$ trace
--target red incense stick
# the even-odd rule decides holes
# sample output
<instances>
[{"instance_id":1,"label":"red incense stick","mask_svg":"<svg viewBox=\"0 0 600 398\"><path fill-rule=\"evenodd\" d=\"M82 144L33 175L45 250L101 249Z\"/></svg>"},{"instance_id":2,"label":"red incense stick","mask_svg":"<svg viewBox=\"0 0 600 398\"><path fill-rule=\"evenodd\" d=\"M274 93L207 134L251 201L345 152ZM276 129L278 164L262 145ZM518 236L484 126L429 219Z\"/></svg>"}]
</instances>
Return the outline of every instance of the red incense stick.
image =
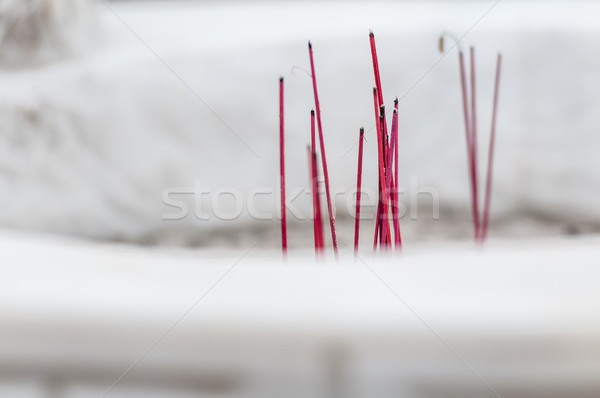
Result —
<instances>
[{"instance_id":1,"label":"red incense stick","mask_svg":"<svg viewBox=\"0 0 600 398\"><path fill-rule=\"evenodd\" d=\"M471 190L472 212L473 222L475 234L475 239L477 239L478 225L478 213L476 203L476 199L473 181L473 168L471 130L468 103L469 103L468 99L464 58L463 52L459 50L459 62L460 72L461 88L463 103L463 110L465 125L467 148L467 154L469 170Z\"/></svg>"},{"instance_id":2,"label":"red incense stick","mask_svg":"<svg viewBox=\"0 0 600 398\"><path fill-rule=\"evenodd\" d=\"M487 239L487 235L489 224L489 215L491 200L492 181L495 146L496 126L497 113L499 90L502 56L498 53L497 61L495 82L493 106L492 121L489 149L487 174L486 181L485 202L483 224L481 234L481 242L483 243Z\"/></svg>"},{"instance_id":3,"label":"red incense stick","mask_svg":"<svg viewBox=\"0 0 600 398\"><path fill-rule=\"evenodd\" d=\"M310 145L307 145L307 155L309 170L309 178L313 203L313 228L314 242L315 254L318 258L322 245L322 237L321 239L322 231L320 226L321 224L320 211L318 201L318 187L316 167L316 154L311 149Z\"/></svg>"},{"instance_id":4,"label":"red incense stick","mask_svg":"<svg viewBox=\"0 0 600 398\"><path fill-rule=\"evenodd\" d=\"M395 147L394 154L394 162L395 168L394 175L395 181L394 185L395 191L395 204L397 208L399 201L398 197L399 193L398 187L399 181L398 167L399 169L398 160L399 147L398 126L398 122L396 122L396 128L394 134L394 143ZM396 243L398 248L401 250L402 246L402 242L399 221L399 217L395 226L397 236ZM397 114L398 110L398 98L396 97L394 101L394 108Z\"/></svg>"},{"instance_id":5,"label":"red incense stick","mask_svg":"<svg viewBox=\"0 0 600 398\"><path fill-rule=\"evenodd\" d=\"M382 218L380 222L382 229L383 242L386 242L386 235L389 236L390 232L388 210L388 202L386 186L385 175L383 152L383 139L382 130L383 120L381 111L377 109L377 91L375 88L373 91L375 108L377 131L378 150L379 182L381 186L381 191L380 200L382 207Z\"/></svg>"},{"instance_id":6,"label":"red incense stick","mask_svg":"<svg viewBox=\"0 0 600 398\"><path fill-rule=\"evenodd\" d=\"M385 107L383 104L380 108L380 122L382 134L382 140L383 144L382 148L384 171L385 191L382 191L382 195L385 194L388 205L388 213L389 215L390 193L390 171L387 166L387 160L389 149L389 136L385 128L385 123L386 119L385 114ZM389 218L387 218L382 226L383 230L380 236L382 241L382 246L388 247L391 246L391 231L389 223Z\"/></svg>"},{"instance_id":7,"label":"red incense stick","mask_svg":"<svg viewBox=\"0 0 600 398\"><path fill-rule=\"evenodd\" d=\"M378 60L375 42L374 34L372 30L370 30L369 35L371 53L375 80L378 96L379 106L384 105L383 95ZM387 124L384 118L384 126L383 130L387 135Z\"/></svg>"},{"instance_id":8,"label":"red incense stick","mask_svg":"<svg viewBox=\"0 0 600 398\"><path fill-rule=\"evenodd\" d=\"M471 96L471 166L473 197L473 208L476 240L479 240L480 232L479 192L478 181L477 130L477 117L476 86L475 52L474 47L473 46L470 48Z\"/></svg>"},{"instance_id":9,"label":"red incense stick","mask_svg":"<svg viewBox=\"0 0 600 398\"><path fill-rule=\"evenodd\" d=\"M328 172L322 128L320 106L319 102L315 70L313 52L311 44L309 40L308 44L313 86L315 106L321 152L321 156L323 171L326 193L327 205L328 209L330 226L332 237L332 242L336 259L338 258L338 248L335 227L335 220L331 198L330 191L329 177Z\"/></svg>"},{"instance_id":10,"label":"red incense stick","mask_svg":"<svg viewBox=\"0 0 600 398\"><path fill-rule=\"evenodd\" d=\"M312 190L313 196L314 215L315 247L316 252L322 252L325 245L323 233L321 210L318 179L318 171L316 150L315 127L315 114L314 110L311 110L311 141L310 154Z\"/></svg>"},{"instance_id":11,"label":"red incense stick","mask_svg":"<svg viewBox=\"0 0 600 398\"><path fill-rule=\"evenodd\" d=\"M365 128L361 127L359 133L358 165L357 174L357 187L356 196L355 219L354 249L355 255L356 256L358 252L359 238L360 214L361 189L362 173L363 149L364 133L364 129Z\"/></svg>"},{"instance_id":12,"label":"red incense stick","mask_svg":"<svg viewBox=\"0 0 600 398\"><path fill-rule=\"evenodd\" d=\"M396 249L401 249L401 238L399 222L398 205L398 185L397 181L398 177L397 175L398 171L397 161L398 155L398 114L397 109L394 109L391 130L392 135L390 149L388 156L388 168L390 171L390 181L389 188L391 191L390 197L392 202L392 212L394 231L394 239ZM392 154L395 154L395 176L392 172L392 164L393 158ZM395 105L397 108L397 101L395 101Z\"/></svg>"},{"instance_id":13,"label":"red incense stick","mask_svg":"<svg viewBox=\"0 0 600 398\"><path fill-rule=\"evenodd\" d=\"M378 182L378 193L379 197L376 215L376 222L374 235L373 250L376 251L378 242L379 242L379 237L381 234L381 230L382 206L381 199L380 201L381 195L381 184L382 183Z\"/></svg>"},{"instance_id":14,"label":"red incense stick","mask_svg":"<svg viewBox=\"0 0 600 398\"><path fill-rule=\"evenodd\" d=\"M396 127L395 134L393 134L394 138L393 138L395 142L394 143L395 148L394 153L394 159L395 169L394 173L395 179L395 190L397 194L398 192L398 179L399 181L398 172L398 150L399 152L398 145L398 125L396 122ZM396 97L394 101L394 108L397 114L398 110L398 98Z\"/></svg>"},{"instance_id":15,"label":"red incense stick","mask_svg":"<svg viewBox=\"0 0 600 398\"><path fill-rule=\"evenodd\" d=\"M381 188L381 172L378 167L378 202L376 214L376 222L374 235L373 250L376 251L379 238L381 234L381 223L382 213ZM378 98L377 92L377 88L375 86L373 89L373 100L375 108L378 109L380 108L380 104ZM375 117L378 121L378 113L376 111ZM378 152L380 148L378 144Z\"/></svg>"},{"instance_id":16,"label":"red incense stick","mask_svg":"<svg viewBox=\"0 0 600 398\"><path fill-rule=\"evenodd\" d=\"M312 153L313 172L313 176L314 186L313 184L314 195L316 202L316 218L318 241L318 251L321 255L324 251L325 245L324 231L322 223L322 214L320 200L320 196L318 178L318 164L316 151Z\"/></svg>"},{"instance_id":17,"label":"red incense stick","mask_svg":"<svg viewBox=\"0 0 600 398\"><path fill-rule=\"evenodd\" d=\"M280 136L280 168L281 214L281 224L282 246L282 251L285 257L287 255L287 232L286 211L285 200L286 196L285 191L285 162L284 139L284 81L283 77L280 77L279 82L280 95L279 102Z\"/></svg>"},{"instance_id":18,"label":"red incense stick","mask_svg":"<svg viewBox=\"0 0 600 398\"><path fill-rule=\"evenodd\" d=\"M313 205L313 229L314 243L315 251L317 251L318 243L318 238L316 216L316 204L314 188L314 180L313 175L314 177L313 163L312 159L313 159L311 147L310 145L307 145L306 150L307 150L307 154L308 174L311 193Z\"/></svg>"}]
</instances>

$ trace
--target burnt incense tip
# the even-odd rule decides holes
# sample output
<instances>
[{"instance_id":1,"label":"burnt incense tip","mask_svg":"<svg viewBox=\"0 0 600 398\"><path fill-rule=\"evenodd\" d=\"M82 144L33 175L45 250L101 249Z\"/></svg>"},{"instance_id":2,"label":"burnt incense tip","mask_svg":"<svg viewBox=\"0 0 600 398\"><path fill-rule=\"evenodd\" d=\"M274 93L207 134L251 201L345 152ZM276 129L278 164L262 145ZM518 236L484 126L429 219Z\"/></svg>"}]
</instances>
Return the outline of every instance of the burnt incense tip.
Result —
<instances>
[{"instance_id":1,"label":"burnt incense tip","mask_svg":"<svg viewBox=\"0 0 600 398\"><path fill-rule=\"evenodd\" d=\"M364 127L361 126L359 130L360 130L360 134L364 134Z\"/></svg>"},{"instance_id":2,"label":"burnt incense tip","mask_svg":"<svg viewBox=\"0 0 600 398\"><path fill-rule=\"evenodd\" d=\"M279 79L280 82L283 82L284 78L283 76L280 76Z\"/></svg>"},{"instance_id":3,"label":"burnt incense tip","mask_svg":"<svg viewBox=\"0 0 600 398\"><path fill-rule=\"evenodd\" d=\"M398 113L397 109L394 109L393 112L393 114L397 114Z\"/></svg>"},{"instance_id":4,"label":"burnt incense tip","mask_svg":"<svg viewBox=\"0 0 600 398\"><path fill-rule=\"evenodd\" d=\"M454 45L450 47L448 51L452 49L453 47L457 47L459 54L459 55L463 53L463 51L460 39L459 39L453 35L448 32L442 32L442 33L439 39L438 44L440 53L445 53L446 42L446 38L450 39L454 44Z\"/></svg>"},{"instance_id":5,"label":"burnt incense tip","mask_svg":"<svg viewBox=\"0 0 600 398\"><path fill-rule=\"evenodd\" d=\"M369 35L370 37L374 37L374 34L372 29L369 29Z\"/></svg>"},{"instance_id":6,"label":"burnt incense tip","mask_svg":"<svg viewBox=\"0 0 600 398\"><path fill-rule=\"evenodd\" d=\"M399 99L398 101L398 97L396 97L395 96L394 105L398 105Z\"/></svg>"},{"instance_id":7,"label":"burnt incense tip","mask_svg":"<svg viewBox=\"0 0 600 398\"><path fill-rule=\"evenodd\" d=\"M375 87L373 87L373 92L374 94L377 93L377 88Z\"/></svg>"},{"instance_id":8,"label":"burnt incense tip","mask_svg":"<svg viewBox=\"0 0 600 398\"><path fill-rule=\"evenodd\" d=\"M311 111L311 115L313 115L314 117L315 112L313 108Z\"/></svg>"},{"instance_id":9,"label":"burnt incense tip","mask_svg":"<svg viewBox=\"0 0 600 398\"><path fill-rule=\"evenodd\" d=\"M309 49L313 47L312 46L310 39L308 42L308 45Z\"/></svg>"}]
</instances>

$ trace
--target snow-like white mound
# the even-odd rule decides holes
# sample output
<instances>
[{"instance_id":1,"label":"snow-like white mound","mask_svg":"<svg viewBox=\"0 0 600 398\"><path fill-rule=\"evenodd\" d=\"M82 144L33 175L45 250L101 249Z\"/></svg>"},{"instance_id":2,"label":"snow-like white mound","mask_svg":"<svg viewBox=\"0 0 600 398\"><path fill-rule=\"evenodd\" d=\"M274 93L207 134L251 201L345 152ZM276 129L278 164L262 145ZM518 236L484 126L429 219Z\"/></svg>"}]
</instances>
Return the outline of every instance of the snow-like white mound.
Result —
<instances>
[{"instance_id":1,"label":"snow-like white mound","mask_svg":"<svg viewBox=\"0 0 600 398\"><path fill-rule=\"evenodd\" d=\"M528 215L568 226L582 221L598 223L600 186L594 137L600 120L598 65L600 58L592 49L600 34L595 18L600 8L595 2L545 4L541 14L539 3L501 2L485 15L491 4L472 3L332 4L225 5L190 2L133 2L98 8L102 37L80 55L38 68L3 70L0 76L0 189L3 194L0 225L112 239L151 241L166 231L202 237L207 229L272 224L252 218L247 197L255 193L254 210L268 217L276 213L278 196L277 79L282 72L286 78L288 191L308 186L305 146L309 139L309 111L313 103L309 78L292 66L308 67L306 39L313 40L322 106L325 140L333 189L351 191L355 182L357 128L373 126L371 91L373 81L367 33L370 27L376 32L385 97L390 101L400 95L400 184L409 192L400 197L408 207L417 189L439 192L442 224L451 225L456 219L469 220L469 194L456 52L439 59L436 40L442 29L460 35L475 26L463 40L478 46L480 151L483 176L490 120L495 56L501 50L505 60L501 87L492 221L512 222ZM375 191L377 182L375 139L370 130L365 147L365 184ZM234 221L215 217L215 206L229 215L238 213L231 197L241 198L242 208ZM310 215L311 197L301 193L293 203L306 215ZM341 194L336 201L339 220L352 213ZM425 196L418 218L431 221L431 201ZM180 211L173 200L188 205L188 216L175 221ZM216 196L219 190L235 191L228 196ZM36 43L51 37L40 31ZM408 213L403 224L421 223L409 220Z\"/></svg>"}]
</instances>

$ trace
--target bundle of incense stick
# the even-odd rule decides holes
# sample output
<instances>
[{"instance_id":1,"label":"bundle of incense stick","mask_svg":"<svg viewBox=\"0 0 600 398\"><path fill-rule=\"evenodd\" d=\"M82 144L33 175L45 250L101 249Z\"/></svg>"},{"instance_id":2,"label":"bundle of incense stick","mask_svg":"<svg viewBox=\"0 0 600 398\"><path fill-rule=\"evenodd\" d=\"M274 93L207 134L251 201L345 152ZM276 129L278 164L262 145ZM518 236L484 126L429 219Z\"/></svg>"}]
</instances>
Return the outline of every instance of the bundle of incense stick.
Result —
<instances>
[{"instance_id":1,"label":"bundle of incense stick","mask_svg":"<svg viewBox=\"0 0 600 398\"><path fill-rule=\"evenodd\" d=\"M386 119L385 106L374 34L370 30L369 37L375 84L373 91L373 98L375 114L375 123L377 128L379 184L379 197L373 247L375 251L378 247L383 250L394 248L401 251L402 245L399 223L398 204L398 122L398 99L394 100L394 110L392 119L391 132L389 133ZM394 245L392 245L392 235L390 225L389 212L391 206L394 235Z\"/></svg>"},{"instance_id":2,"label":"bundle of incense stick","mask_svg":"<svg viewBox=\"0 0 600 398\"><path fill-rule=\"evenodd\" d=\"M377 138L378 183L379 197L375 227L373 248L385 251L393 249L402 251L402 242L399 218L398 182L399 178L398 151L399 147L398 120L398 97L395 98L390 131L387 123L386 112L374 34L370 30L369 37L375 84L372 91L375 123ZM484 242L487 236L491 198L492 179L501 60L498 54L494 94L492 123L485 191L485 204L482 222L478 203L477 137L476 79L474 48L471 48L470 77L471 100L469 104L468 89L463 55L459 42L454 40L459 48L459 64L467 147L467 151L474 230L476 242ZM312 44L309 41L308 45L315 110L311 110L311 142L307 148L309 176L313 203L313 223L314 245L317 259L324 255L325 243L320 199L317 140L316 135L318 130L321 162L333 248L337 260L338 248L335 226L334 204L330 192L330 186L316 77ZM283 78L280 78L280 165L282 228L282 249L285 256L287 250L287 236L285 210L284 124ZM358 160L355 219L354 250L356 257L359 245L360 215L364 130L361 126L359 133ZM444 34L440 39L440 51L444 52ZM390 210L392 218L390 226Z\"/></svg>"},{"instance_id":3,"label":"bundle of incense stick","mask_svg":"<svg viewBox=\"0 0 600 398\"><path fill-rule=\"evenodd\" d=\"M475 51L474 47L470 47L470 87L471 95L469 104L467 77L465 69L464 54L459 41L447 34L443 34L440 38L439 45L440 52L444 53L444 37L447 36L453 39L458 48L461 89L465 126L467 150L467 156L471 194L471 203L473 219L474 238L476 243L482 244L486 241L489 225L494 154L495 150L496 127L498 100L502 55L498 54L497 58L492 117L491 134L488 155L488 167L485 188L485 198L483 214L483 222L480 212L479 205L477 135L477 112L476 89L476 72Z\"/></svg>"}]
</instances>

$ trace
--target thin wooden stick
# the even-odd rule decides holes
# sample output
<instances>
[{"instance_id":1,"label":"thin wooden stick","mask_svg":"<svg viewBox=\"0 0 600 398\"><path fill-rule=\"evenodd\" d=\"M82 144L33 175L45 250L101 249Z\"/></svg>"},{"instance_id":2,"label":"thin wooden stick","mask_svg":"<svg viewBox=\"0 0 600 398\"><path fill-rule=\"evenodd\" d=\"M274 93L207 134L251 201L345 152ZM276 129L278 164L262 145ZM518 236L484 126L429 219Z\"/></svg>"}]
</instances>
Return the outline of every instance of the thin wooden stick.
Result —
<instances>
[{"instance_id":1,"label":"thin wooden stick","mask_svg":"<svg viewBox=\"0 0 600 398\"><path fill-rule=\"evenodd\" d=\"M362 188L361 190L362 174L363 148L364 134L364 129L365 128L361 127L359 133L358 165L357 172L357 187L356 196L355 219L354 249L355 259L358 253L359 239L360 215L360 207Z\"/></svg>"},{"instance_id":2,"label":"thin wooden stick","mask_svg":"<svg viewBox=\"0 0 600 398\"><path fill-rule=\"evenodd\" d=\"M481 232L480 225L479 197L478 178L478 158L477 154L478 150L477 137L477 112L476 89L476 79L475 56L475 52L474 47L470 47L470 67L471 89L471 156L471 166L473 197L473 207L475 230L475 238L478 242Z\"/></svg>"},{"instance_id":3,"label":"thin wooden stick","mask_svg":"<svg viewBox=\"0 0 600 398\"><path fill-rule=\"evenodd\" d=\"M280 77L279 82L280 96L279 100L280 138L280 180L281 202L281 225L282 247L282 252L284 256L287 256L287 231L286 208L285 177L285 161L284 138L284 81L283 77Z\"/></svg>"},{"instance_id":4,"label":"thin wooden stick","mask_svg":"<svg viewBox=\"0 0 600 398\"><path fill-rule=\"evenodd\" d=\"M314 97L316 113L321 153L321 157L326 193L327 203L332 240L333 247L336 259L339 258L336 232L335 227L335 219L330 192L330 187L326 156L323 134L322 127L320 107L317 87L312 46L309 40L308 44L313 86Z\"/></svg>"},{"instance_id":5,"label":"thin wooden stick","mask_svg":"<svg viewBox=\"0 0 600 398\"><path fill-rule=\"evenodd\" d=\"M497 61L495 82L494 95L491 132L489 147L488 164L486 183L484 215L481 237L482 244L486 241L489 224L489 216L491 200L494 156L495 148L496 126L499 89L502 59L502 55L498 53Z\"/></svg>"}]
</instances>

